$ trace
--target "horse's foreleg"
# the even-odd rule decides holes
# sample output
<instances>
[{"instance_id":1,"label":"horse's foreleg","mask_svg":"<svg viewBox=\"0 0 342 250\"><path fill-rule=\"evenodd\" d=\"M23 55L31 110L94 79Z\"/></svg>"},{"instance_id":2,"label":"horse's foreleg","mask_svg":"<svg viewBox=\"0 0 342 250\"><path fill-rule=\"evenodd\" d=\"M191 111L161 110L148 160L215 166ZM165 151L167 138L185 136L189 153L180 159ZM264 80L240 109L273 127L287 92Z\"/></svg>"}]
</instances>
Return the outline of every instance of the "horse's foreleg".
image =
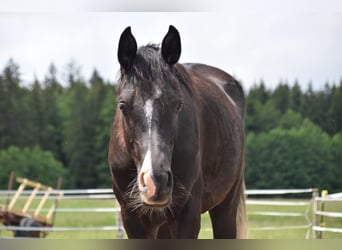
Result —
<instances>
[{"instance_id":1,"label":"horse's foreleg","mask_svg":"<svg viewBox=\"0 0 342 250\"><path fill-rule=\"evenodd\" d=\"M126 233L129 239L142 239L149 238L152 236L148 235L148 234L146 230L142 224L138 216L134 214L129 212L125 209L121 207L121 212L122 220Z\"/></svg>"},{"instance_id":2,"label":"horse's foreleg","mask_svg":"<svg viewBox=\"0 0 342 250\"><path fill-rule=\"evenodd\" d=\"M175 232L176 238L185 239L192 239L197 238L200 230L201 212L201 192L202 188L199 180L194 186L192 193L182 210L174 225Z\"/></svg>"},{"instance_id":3,"label":"horse's foreleg","mask_svg":"<svg viewBox=\"0 0 342 250\"><path fill-rule=\"evenodd\" d=\"M182 213L180 215L175 224L176 237L180 239L196 239L198 236L200 229L201 212L198 208L200 207L200 202L190 200L183 209Z\"/></svg>"}]
</instances>

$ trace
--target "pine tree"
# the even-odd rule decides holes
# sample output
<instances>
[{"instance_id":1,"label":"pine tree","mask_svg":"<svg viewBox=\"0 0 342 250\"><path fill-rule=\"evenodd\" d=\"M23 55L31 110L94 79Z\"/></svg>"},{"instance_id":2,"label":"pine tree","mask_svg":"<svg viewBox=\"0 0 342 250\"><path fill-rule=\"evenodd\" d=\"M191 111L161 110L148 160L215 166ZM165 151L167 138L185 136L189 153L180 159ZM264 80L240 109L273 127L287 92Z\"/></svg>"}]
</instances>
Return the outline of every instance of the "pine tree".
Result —
<instances>
[{"instance_id":1,"label":"pine tree","mask_svg":"<svg viewBox=\"0 0 342 250\"><path fill-rule=\"evenodd\" d=\"M22 102L23 95L23 91L20 86L20 78L19 67L11 58L8 63L3 72L3 74L0 88L1 100L0 111L1 115L0 136L0 148L6 148L11 145L15 145L22 146L26 144L25 139L28 137L24 130L25 129L26 107Z\"/></svg>"},{"instance_id":2,"label":"pine tree","mask_svg":"<svg viewBox=\"0 0 342 250\"><path fill-rule=\"evenodd\" d=\"M43 141L42 137L44 133L45 125L45 114L44 112L42 100L43 96L43 91L39 82L38 79L35 79L30 92L29 93L28 98L28 102L30 109L29 116L27 122L26 121L28 131L31 136L29 144L31 146L42 146Z\"/></svg>"},{"instance_id":3,"label":"pine tree","mask_svg":"<svg viewBox=\"0 0 342 250\"><path fill-rule=\"evenodd\" d=\"M49 68L48 73L44 81L44 87L42 99L42 104L44 112L44 127L42 135L41 146L44 150L48 150L52 152L57 159L63 162L64 158L62 146L63 139L62 124L62 120L61 115L59 111L58 102L59 96L63 94L63 89L56 77L57 71L54 65L52 63Z\"/></svg>"},{"instance_id":4,"label":"pine tree","mask_svg":"<svg viewBox=\"0 0 342 250\"><path fill-rule=\"evenodd\" d=\"M71 89L70 88L71 93L70 114L67 126L65 132L64 150L67 160L67 165L70 171L71 176L70 181L72 183L73 187L82 188L88 187L89 179L91 176L89 168L89 164L91 164L88 160L92 153L89 149L91 143L93 143L87 133L87 127L89 126L87 118L88 109L87 102L87 88L83 82L79 81L73 83Z\"/></svg>"},{"instance_id":5,"label":"pine tree","mask_svg":"<svg viewBox=\"0 0 342 250\"><path fill-rule=\"evenodd\" d=\"M299 112L301 111L302 99L302 93L301 89L297 80L296 80L291 90L290 99L290 108L294 111Z\"/></svg>"},{"instance_id":6,"label":"pine tree","mask_svg":"<svg viewBox=\"0 0 342 250\"><path fill-rule=\"evenodd\" d=\"M289 87L287 83L281 83L281 81L272 94L271 98L274 105L277 110L284 114L290 106L290 91Z\"/></svg>"}]
</instances>

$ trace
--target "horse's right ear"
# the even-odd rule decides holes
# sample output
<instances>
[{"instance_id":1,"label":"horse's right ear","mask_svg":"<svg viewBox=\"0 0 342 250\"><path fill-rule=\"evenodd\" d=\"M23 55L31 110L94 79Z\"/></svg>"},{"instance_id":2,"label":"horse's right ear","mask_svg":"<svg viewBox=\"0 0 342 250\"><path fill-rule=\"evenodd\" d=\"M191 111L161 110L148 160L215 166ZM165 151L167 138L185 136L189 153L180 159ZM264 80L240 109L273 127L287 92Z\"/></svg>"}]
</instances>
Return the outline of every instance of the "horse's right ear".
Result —
<instances>
[{"instance_id":1,"label":"horse's right ear","mask_svg":"<svg viewBox=\"0 0 342 250\"><path fill-rule=\"evenodd\" d=\"M181 41L180 36L178 31L174 26L170 25L169 28L168 32L164 38L162 42L161 51L163 59L169 64L172 65L178 62L181 52Z\"/></svg>"},{"instance_id":2,"label":"horse's right ear","mask_svg":"<svg viewBox=\"0 0 342 250\"><path fill-rule=\"evenodd\" d=\"M123 32L120 37L118 49L118 60L120 64L122 69L126 72L130 69L136 56L137 48L137 44L135 39L131 32L131 28L129 25Z\"/></svg>"}]
</instances>

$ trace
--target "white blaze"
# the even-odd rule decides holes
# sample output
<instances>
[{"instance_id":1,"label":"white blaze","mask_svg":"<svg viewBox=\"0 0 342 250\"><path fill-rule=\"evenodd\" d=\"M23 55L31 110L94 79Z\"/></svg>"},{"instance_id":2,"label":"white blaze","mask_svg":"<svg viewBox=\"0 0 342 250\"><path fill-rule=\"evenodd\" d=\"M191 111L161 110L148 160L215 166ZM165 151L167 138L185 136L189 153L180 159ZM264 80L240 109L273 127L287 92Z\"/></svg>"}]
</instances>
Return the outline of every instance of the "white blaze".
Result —
<instances>
[{"instance_id":1,"label":"white blaze","mask_svg":"<svg viewBox=\"0 0 342 250\"><path fill-rule=\"evenodd\" d=\"M153 101L152 99L148 99L145 104L144 106L144 110L148 126L149 130L149 134L152 126L153 107Z\"/></svg>"},{"instance_id":2,"label":"white blaze","mask_svg":"<svg viewBox=\"0 0 342 250\"><path fill-rule=\"evenodd\" d=\"M157 86L154 90L154 93L152 97L145 102L144 107L144 111L148 128L147 140L148 142L148 148L145 156L143 162L141 170L142 171L151 175L152 175L152 162L151 149L152 139L153 141L152 134L152 129L153 113L153 109L154 99L160 98L162 94L162 92L161 88ZM156 134L155 132L154 130L154 134Z\"/></svg>"},{"instance_id":3,"label":"white blaze","mask_svg":"<svg viewBox=\"0 0 342 250\"><path fill-rule=\"evenodd\" d=\"M142 171L146 173L152 173L152 164L151 149L152 133L152 129L153 109L153 101L154 100L151 99L147 100L144 106L144 111L148 128L148 138L147 136L148 144L148 148L145 156L143 162L141 170Z\"/></svg>"}]
</instances>

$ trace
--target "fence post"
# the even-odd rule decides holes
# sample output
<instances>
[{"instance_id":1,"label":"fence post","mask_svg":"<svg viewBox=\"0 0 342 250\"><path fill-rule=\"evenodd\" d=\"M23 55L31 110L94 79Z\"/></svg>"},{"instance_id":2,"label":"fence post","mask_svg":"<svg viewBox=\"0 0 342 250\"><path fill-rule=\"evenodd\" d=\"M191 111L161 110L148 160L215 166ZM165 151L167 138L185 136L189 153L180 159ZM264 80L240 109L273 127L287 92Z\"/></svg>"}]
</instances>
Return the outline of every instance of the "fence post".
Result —
<instances>
[{"instance_id":1,"label":"fence post","mask_svg":"<svg viewBox=\"0 0 342 250\"><path fill-rule=\"evenodd\" d=\"M319 225L320 227L324 227L325 226L324 217L322 214L320 217L320 221ZM328 190L322 190L321 193L321 197L324 197L328 195ZM320 210L323 211L325 210L325 201L323 201L325 200L321 201L321 206ZM323 237L323 231L320 231L319 233L319 237L317 238L322 239Z\"/></svg>"},{"instance_id":2,"label":"fence post","mask_svg":"<svg viewBox=\"0 0 342 250\"><path fill-rule=\"evenodd\" d=\"M122 219L121 215L121 211L119 210L117 213L117 224L118 228L117 237L119 239L123 239L124 237L124 232ZM116 202L119 207L121 206L117 203L119 202Z\"/></svg>"},{"instance_id":3,"label":"fence post","mask_svg":"<svg viewBox=\"0 0 342 250\"><path fill-rule=\"evenodd\" d=\"M318 218L316 214L318 202L316 198L319 196L319 190L316 188L314 188L312 194L312 228L313 238L316 239L317 239L317 234L315 229L314 231L314 228L317 224L317 220Z\"/></svg>"},{"instance_id":4,"label":"fence post","mask_svg":"<svg viewBox=\"0 0 342 250\"><path fill-rule=\"evenodd\" d=\"M15 175L13 170L12 172L11 170L8 184L8 191L11 191L13 187L14 179ZM7 211L8 207L8 206L10 202L10 194L8 193L6 199L5 208Z\"/></svg>"}]
</instances>

